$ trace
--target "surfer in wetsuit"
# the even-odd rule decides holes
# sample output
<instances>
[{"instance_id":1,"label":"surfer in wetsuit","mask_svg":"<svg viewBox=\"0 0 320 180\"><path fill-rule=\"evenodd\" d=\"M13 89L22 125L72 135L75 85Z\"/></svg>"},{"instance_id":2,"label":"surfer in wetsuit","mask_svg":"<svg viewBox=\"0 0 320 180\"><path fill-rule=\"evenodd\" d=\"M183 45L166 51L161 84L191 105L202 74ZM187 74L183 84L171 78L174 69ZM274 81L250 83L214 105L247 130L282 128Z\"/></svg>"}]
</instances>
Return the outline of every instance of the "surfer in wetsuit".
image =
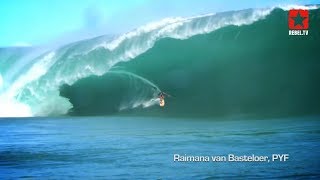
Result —
<instances>
[{"instance_id":1,"label":"surfer in wetsuit","mask_svg":"<svg viewBox=\"0 0 320 180\"><path fill-rule=\"evenodd\" d=\"M162 91L159 92L160 89L155 87L153 88L156 90L158 90L159 94L158 92L158 97L160 101L160 106L164 106L165 104L165 100L164 102L165 97L170 97L172 96Z\"/></svg>"},{"instance_id":2,"label":"surfer in wetsuit","mask_svg":"<svg viewBox=\"0 0 320 180\"><path fill-rule=\"evenodd\" d=\"M158 95L159 99L160 99L159 103L161 104L159 104L162 108L165 104L164 98L167 97L172 97L170 95L163 92L160 92Z\"/></svg>"},{"instance_id":3,"label":"surfer in wetsuit","mask_svg":"<svg viewBox=\"0 0 320 180\"><path fill-rule=\"evenodd\" d=\"M164 92L160 92L158 95L159 99L159 104L162 108L165 104L165 100L164 102L165 94Z\"/></svg>"}]
</instances>

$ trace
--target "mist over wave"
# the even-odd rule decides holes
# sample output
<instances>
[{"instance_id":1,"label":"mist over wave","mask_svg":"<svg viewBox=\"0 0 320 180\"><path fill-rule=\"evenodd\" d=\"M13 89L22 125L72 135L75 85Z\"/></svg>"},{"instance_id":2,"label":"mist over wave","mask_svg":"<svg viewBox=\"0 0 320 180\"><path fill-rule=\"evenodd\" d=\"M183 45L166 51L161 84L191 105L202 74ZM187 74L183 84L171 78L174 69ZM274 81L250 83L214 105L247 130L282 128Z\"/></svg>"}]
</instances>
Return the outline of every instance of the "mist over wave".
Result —
<instances>
[{"instance_id":1,"label":"mist over wave","mask_svg":"<svg viewBox=\"0 0 320 180\"><path fill-rule=\"evenodd\" d=\"M68 114L73 115L104 115L122 113L160 115L177 116L187 114L212 116L217 115L240 114L295 114L316 113L319 108L319 85L317 85L320 69L315 50L319 41L319 25L311 26L309 37L288 37L287 26L287 11L275 8L266 9L252 9L203 15L189 18L168 18L161 21L149 24L117 37L103 36L73 43L45 52L30 48L5 48L0 50L0 59L1 63L0 72L0 116L56 116ZM158 103L157 94L161 91L165 91L175 96L167 101L166 109L161 109L157 106L152 106ZM319 17L312 15L320 12L314 7L310 7L311 11L310 22L319 21ZM283 97L280 102L276 102L279 97Z\"/></svg>"}]
</instances>

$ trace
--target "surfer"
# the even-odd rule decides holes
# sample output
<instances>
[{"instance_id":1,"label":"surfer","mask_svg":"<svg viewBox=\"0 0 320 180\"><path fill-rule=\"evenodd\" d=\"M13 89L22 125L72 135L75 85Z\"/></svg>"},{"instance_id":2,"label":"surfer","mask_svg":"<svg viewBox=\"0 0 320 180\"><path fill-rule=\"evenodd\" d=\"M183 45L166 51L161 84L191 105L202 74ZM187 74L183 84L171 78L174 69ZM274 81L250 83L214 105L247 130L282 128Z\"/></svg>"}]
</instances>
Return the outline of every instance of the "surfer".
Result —
<instances>
[{"instance_id":1,"label":"surfer","mask_svg":"<svg viewBox=\"0 0 320 180\"><path fill-rule=\"evenodd\" d=\"M156 87L152 87L155 88L153 89L159 92L158 95L159 101L159 105L163 107L165 104L165 100L164 102L165 97L172 97L172 96L162 91L160 91L160 89Z\"/></svg>"},{"instance_id":2,"label":"surfer","mask_svg":"<svg viewBox=\"0 0 320 180\"><path fill-rule=\"evenodd\" d=\"M165 100L164 102L165 97L172 97L168 94L163 92L160 92L158 95L158 96L160 100L159 103L160 101L160 106L162 106L162 108L165 104Z\"/></svg>"}]
</instances>

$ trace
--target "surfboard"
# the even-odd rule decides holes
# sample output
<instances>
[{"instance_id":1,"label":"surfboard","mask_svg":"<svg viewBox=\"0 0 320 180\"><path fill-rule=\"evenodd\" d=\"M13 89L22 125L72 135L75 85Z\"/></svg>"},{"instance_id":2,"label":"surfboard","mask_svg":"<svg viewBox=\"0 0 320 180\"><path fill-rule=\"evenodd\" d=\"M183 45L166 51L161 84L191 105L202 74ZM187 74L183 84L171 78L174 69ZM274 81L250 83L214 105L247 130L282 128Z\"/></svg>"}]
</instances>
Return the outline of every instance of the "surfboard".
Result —
<instances>
[{"instance_id":1,"label":"surfboard","mask_svg":"<svg viewBox=\"0 0 320 180\"><path fill-rule=\"evenodd\" d=\"M165 104L165 103L164 99L159 98L161 99L160 100L159 104L162 108Z\"/></svg>"}]
</instances>

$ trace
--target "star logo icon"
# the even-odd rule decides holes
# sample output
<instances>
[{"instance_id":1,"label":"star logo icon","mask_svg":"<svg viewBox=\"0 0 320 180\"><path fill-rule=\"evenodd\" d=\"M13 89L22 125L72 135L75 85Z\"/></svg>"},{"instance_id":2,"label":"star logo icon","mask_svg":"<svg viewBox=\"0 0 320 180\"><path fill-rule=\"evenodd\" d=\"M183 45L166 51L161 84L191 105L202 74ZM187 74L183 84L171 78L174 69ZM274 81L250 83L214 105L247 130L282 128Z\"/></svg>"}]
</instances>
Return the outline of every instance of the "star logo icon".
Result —
<instances>
[{"instance_id":1,"label":"star logo icon","mask_svg":"<svg viewBox=\"0 0 320 180\"><path fill-rule=\"evenodd\" d=\"M309 14L308 10L298 9L291 9L293 10L289 10L288 17L288 23L289 29L296 30L304 30L308 29L309 25Z\"/></svg>"}]
</instances>

